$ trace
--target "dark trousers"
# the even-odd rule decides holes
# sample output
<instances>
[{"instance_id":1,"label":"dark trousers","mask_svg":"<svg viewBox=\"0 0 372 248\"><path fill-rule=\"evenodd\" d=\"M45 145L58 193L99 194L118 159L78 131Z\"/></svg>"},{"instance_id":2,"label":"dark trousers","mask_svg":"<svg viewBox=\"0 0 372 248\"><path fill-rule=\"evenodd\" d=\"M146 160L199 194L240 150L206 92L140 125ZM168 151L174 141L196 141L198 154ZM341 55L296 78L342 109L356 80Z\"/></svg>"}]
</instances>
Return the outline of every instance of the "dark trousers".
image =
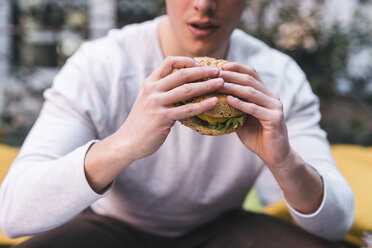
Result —
<instances>
[{"instance_id":1,"label":"dark trousers","mask_svg":"<svg viewBox=\"0 0 372 248\"><path fill-rule=\"evenodd\" d=\"M125 248L145 248L149 247L170 248L192 248L196 247L211 248L245 248L252 247L275 248L293 248L344 247L336 243L322 239L311 234L292 224L270 216L237 210L226 213L219 218L204 225L180 237L174 238L160 237L137 229L127 224L112 218L95 214L90 210L86 210L70 221L63 225L52 230L37 235L16 247L39 248L67 248L71 247L82 248L86 247L93 248L108 248L112 247Z\"/></svg>"}]
</instances>

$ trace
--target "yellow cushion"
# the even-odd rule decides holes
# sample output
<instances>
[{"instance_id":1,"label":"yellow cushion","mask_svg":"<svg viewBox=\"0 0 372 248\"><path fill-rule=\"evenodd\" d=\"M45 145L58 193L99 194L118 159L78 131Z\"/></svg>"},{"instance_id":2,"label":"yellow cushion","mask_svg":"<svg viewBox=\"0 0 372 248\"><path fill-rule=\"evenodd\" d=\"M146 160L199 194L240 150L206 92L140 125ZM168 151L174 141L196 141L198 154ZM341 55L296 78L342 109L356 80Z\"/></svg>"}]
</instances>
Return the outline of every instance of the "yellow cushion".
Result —
<instances>
[{"instance_id":1,"label":"yellow cushion","mask_svg":"<svg viewBox=\"0 0 372 248\"><path fill-rule=\"evenodd\" d=\"M18 154L19 150L18 148L11 147L4 145L0 144L0 183L3 181L12 162ZM19 238L15 239L11 239L7 238L0 230L0 245L12 245L17 244L27 239L27 237Z\"/></svg>"},{"instance_id":2,"label":"yellow cushion","mask_svg":"<svg viewBox=\"0 0 372 248\"><path fill-rule=\"evenodd\" d=\"M368 230L372 230L372 192L371 194L372 186L372 147L364 147L348 145L338 145L332 147L332 150L335 161L344 177L346 178L353 190L355 195L355 221L353 226L346 239L350 241L357 241L359 246L363 244L361 239L364 231Z\"/></svg>"},{"instance_id":3,"label":"yellow cushion","mask_svg":"<svg viewBox=\"0 0 372 248\"><path fill-rule=\"evenodd\" d=\"M2 182L5 177L10 166L12 162L15 158L17 155L20 149L0 144L0 183Z\"/></svg>"},{"instance_id":4,"label":"yellow cushion","mask_svg":"<svg viewBox=\"0 0 372 248\"><path fill-rule=\"evenodd\" d=\"M341 172L347 180L354 191L355 199L355 221L351 230L344 239L359 246L363 245L362 239L363 231L372 230L372 171L372 147L365 147L349 145L332 145L332 151L336 164ZM287 220L291 220L290 216L284 202L282 201L269 206L265 209L265 213L273 215Z\"/></svg>"}]
</instances>

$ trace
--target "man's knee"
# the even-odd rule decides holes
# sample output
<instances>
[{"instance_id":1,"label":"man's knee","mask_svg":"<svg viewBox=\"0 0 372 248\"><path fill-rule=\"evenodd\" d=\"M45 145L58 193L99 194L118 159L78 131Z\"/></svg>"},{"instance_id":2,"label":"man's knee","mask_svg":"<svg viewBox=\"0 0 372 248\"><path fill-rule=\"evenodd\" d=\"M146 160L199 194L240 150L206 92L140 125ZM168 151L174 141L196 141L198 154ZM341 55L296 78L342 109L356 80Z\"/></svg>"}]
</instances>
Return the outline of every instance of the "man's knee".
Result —
<instances>
[{"instance_id":1,"label":"man's knee","mask_svg":"<svg viewBox=\"0 0 372 248\"><path fill-rule=\"evenodd\" d=\"M325 247L329 248L334 247L340 247L338 244L325 240L309 233L297 226L277 218L263 214L241 213L228 221L222 230L210 243L209 247L265 247L269 248L294 247L312 247L316 248Z\"/></svg>"},{"instance_id":2,"label":"man's knee","mask_svg":"<svg viewBox=\"0 0 372 248\"><path fill-rule=\"evenodd\" d=\"M19 248L45 248L54 247L54 248L77 247L81 248L88 247L120 247L120 241L114 237L112 233L105 229L101 224L94 221L87 216L80 216L63 225L51 230L41 233L22 243L14 247Z\"/></svg>"}]
</instances>

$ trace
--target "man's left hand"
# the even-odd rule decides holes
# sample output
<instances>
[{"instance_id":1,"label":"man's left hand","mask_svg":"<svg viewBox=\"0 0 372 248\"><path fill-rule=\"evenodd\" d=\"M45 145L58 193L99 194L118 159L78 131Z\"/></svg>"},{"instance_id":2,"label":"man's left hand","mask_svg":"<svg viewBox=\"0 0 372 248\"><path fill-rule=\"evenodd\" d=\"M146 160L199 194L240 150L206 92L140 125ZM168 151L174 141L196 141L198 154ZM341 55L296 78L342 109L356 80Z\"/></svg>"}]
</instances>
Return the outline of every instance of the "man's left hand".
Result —
<instances>
[{"instance_id":1,"label":"man's left hand","mask_svg":"<svg viewBox=\"0 0 372 248\"><path fill-rule=\"evenodd\" d=\"M220 75L225 81L224 87L219 92L230 94L227 99L228 103L233 107L242 111L248 114L247 120L245 124L237 130L237 134L245 146L259 156L270 167L277 167L284 166L287 160L291 157L292 153L289 143L286 125L283 110L283 106L277 94L265 85L257 73L254 68L234 62L230 62L223 65L223 70Z\"/></svg>"}]
</instances>

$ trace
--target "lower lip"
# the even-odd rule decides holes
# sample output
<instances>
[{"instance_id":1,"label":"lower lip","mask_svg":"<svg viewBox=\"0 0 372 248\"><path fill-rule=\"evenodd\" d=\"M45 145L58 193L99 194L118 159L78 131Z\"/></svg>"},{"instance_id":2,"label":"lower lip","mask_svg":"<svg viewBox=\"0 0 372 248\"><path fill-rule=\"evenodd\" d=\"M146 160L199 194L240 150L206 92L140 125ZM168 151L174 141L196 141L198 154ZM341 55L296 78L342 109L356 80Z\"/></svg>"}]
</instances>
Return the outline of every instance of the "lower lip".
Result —
<instances>
[{"instance_id":1,"label":"lower lip","mask_svg":"<svg viewBox=\"0 0 372 248\"><path fill-rule=\"evenodd\" d=\"M216 27L206 28L200 29L202 28L197 28L190 24L188 24L188 28L189 30L194 36L199 37L206 37L210 35L215 32L218 28Z\"/></svg>"}]
</instances>

